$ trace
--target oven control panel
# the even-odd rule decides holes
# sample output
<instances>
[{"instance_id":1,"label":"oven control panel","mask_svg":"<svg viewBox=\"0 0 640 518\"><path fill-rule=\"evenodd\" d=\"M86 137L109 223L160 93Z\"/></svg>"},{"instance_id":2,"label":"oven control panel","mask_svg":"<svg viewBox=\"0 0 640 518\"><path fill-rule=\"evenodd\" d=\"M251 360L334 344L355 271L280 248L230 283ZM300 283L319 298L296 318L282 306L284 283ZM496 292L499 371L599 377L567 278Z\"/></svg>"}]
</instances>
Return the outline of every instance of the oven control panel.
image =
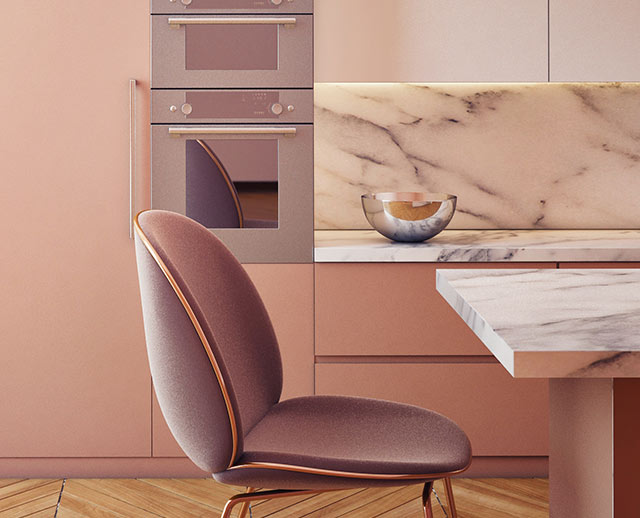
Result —
<instances>
[{"instance_id":1,"label":"oven control panel","mask_svg":"<svg viewBox=\"0 0 640 518\"><path fill-rule=\"evenodd\" d=\"M169 91L153 90L152 95L152 123L225 122L254 122L267 121L297 122L301 123L313 121L313 90L203 90Z\"/></svg>"}]
</instances>

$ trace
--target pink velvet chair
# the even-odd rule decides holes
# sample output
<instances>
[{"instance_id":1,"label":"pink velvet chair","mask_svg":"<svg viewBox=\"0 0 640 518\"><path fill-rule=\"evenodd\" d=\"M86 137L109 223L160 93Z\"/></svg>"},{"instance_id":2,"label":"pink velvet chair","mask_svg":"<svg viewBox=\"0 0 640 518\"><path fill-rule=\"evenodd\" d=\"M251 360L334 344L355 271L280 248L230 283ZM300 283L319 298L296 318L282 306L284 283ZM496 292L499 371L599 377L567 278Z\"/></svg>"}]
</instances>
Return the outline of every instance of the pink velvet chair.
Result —
<instances>
[{"instance_id":1,"label":"pink velvet chair","mask_svg":"<svg viewBox=\"0 0 640 518\"><path fill-rule=\"evenodd\" d=\"M472 458L468 437L454 422L435 412L413 406L374 399L328 396L310 396L281 401L282 371L279 348L267 311L247 273L221 241L203 226L181 215L163 211L146 211L135 218L136 250L148 355L158 401L173 435L191 460L221 483L248 487L247 492L230 498L221 517L228 518L236 504L242 503L241 517L251 501L350 488L424 484L422 500L426 518L432 516L430 497L434 480L444 479L451 517L457 516L449 477L467 469Z\"/></svg>"}]
</instances>

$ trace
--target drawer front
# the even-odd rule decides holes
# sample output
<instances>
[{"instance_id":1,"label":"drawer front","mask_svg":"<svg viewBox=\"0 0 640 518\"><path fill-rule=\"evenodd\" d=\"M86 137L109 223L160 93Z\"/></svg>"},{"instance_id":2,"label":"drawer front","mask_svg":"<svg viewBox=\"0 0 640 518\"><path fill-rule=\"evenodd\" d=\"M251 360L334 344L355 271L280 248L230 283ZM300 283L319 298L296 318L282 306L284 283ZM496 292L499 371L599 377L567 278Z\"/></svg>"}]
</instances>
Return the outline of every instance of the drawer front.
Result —
<instances>
[{"instance_id":1,"label":"drawer front","mask_svg":"<svg viewBox=\"0 0 640 518\"><path fill-rule=\"evenodd\" d=\"M313 258L313 125L297 125L272 127L241 125L231 127L224 125L181 126L152 125L152 208L174 211L189 216L210 228L221 238L241 262L254 263L311 263ZM204 162L199 142L203 142L216 156L217 163L224 165L239 196L238 202L245 218L267 220L274 223L270 228L238 228L237 207L223 205L217 190L231 190L225 185L210 183L217 173L208 162ZM256 193L242 190L257 183L267 189ZM295 130L295 134L282 134L281 131ZM251 213L250 210L261 210L267 214ZM246 134L250 130L257 131Z\"/></svg>"},{"instance_id":2,"label":"drawer front","mask_svg":"<svg viewBox=\"0 0 640 518\"><path fill-rule=\"evenodd\" d=\"M313 90L153 90L152 95L152 123L176 124L195 123L249 123L253 122L282 123L313 123Z\"/></svg>"},{"instance_id":3,"label":"drawer front","mask_svg":"<svg viewBox=\"0 0 640 518\"><path fill-rule=\"evenodd\" d=\"M151 14L201 14L224 13L286 13L313 14L313 0L151 0Z\"/></svg>"},{"instance_id":4,"label":"drawer front","mask_svg":"<svg viewBox=\"0 0 640 518\"><path fill-rule=\"evenodd\" d=\"M464 429L471 441L474 456L548 456L548 380L524 379L513 379L500 364L316 364L316 394L335 395L350 395L383 399L416 405L436 411L452 419Z\"/></svg>"},{"instance_id":5,"label":"drawer front","mask_svg":"<svg viewBox=\"0 0 640 518\"><path fill-rule=\"evenodd\" d=\"M161 15L152 15L152 88L209 88L213 85L220 88L265 87L269 88L288 87L312 88L313 84L313 15L250 15L169 16Z\"/></svg>"},{"instance_id":6,"label":"drawer front","mask_svg":"<svg viewBox=\"0 0 640 518\"><path fill-rule=\"evenodd\" d=\"M435 289L435 270L439 268L555 268L555 263L383 263L357 263L343 264L316 264L316 355L336 356L443 355L490 355L489 351Z\"/></svg>"}]
</instances>

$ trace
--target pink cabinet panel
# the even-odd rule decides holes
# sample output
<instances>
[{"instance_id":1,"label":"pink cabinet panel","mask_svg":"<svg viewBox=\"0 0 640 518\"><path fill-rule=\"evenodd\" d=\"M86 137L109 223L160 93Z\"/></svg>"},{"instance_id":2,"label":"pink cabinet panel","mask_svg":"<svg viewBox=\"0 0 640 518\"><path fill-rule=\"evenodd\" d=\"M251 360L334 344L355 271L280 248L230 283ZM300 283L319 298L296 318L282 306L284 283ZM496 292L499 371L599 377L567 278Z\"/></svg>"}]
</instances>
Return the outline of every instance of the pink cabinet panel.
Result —
<instances>
[{"instance_id":1,"label":"pink cabinet panel","mask_svg":"<svg viewBox=\"0 0 640 518\"><path fill-rule=\"evenodd\" d=\"M640 62L637 57L640 46L640 11L636 0L619 0L611 2L602 2L595 0L564 0L549 2L550 80L566 82L635 81L640 81Z\"/></svg>"},{"instance_id":2,"label":"pink cabinet panel","mask_svg":"<svg viewBox=\"0 0 640 518\"><path fill-rule=\"evenodd\" d=\"M32 1L3 3L3 15L12 21L0 33L4 74L0 86L0 95L4 100L0 144L3 172L0 217L3 223L3 249L1 265L2 355L0 362L0 457L142 457L151 455L150 419L151 386L145 349L133 243L129 236L129 78L138 79L138 177L148 177L149 41L147 2L112 0L106 10L103 2L44 2Z\"/></svg>"},{"instance_id":3,"label":"pink cabinet panel","mask_svg":"<svg viewBox=\"0 0 640 518\"><path fill-rule=\"evenodd\" d=\"M316 364L316 394L347 395L384 399L417 405L442 413L455 421L465 430L471 440L474 456L543 456L548 454L548 380L513 379L500 364L345 364L326 364Z\"/></svg>"},{"instance_id":4,"label":"pink cabinet panel","mask_svg":"<svg viewBox=\"0 0 640 518\"><path fill-rule=\"evenodd\" d=\"M316 82L480 82L547 81L547 0L528 0L522 3L509 0L486 0L474 2L457 2L414 0L318 0L315 5L316 21L315 28L316 48L315 62ZM587 10L574 6L580 0L573 0L570 11ZM552 1L552 4L564 4L564 0Z\"/></svg>"},{"instance_id":5,"label":"pink cabinet panel","mask_svg":"<svg viewBox=\"0 0 640 518\"><path fill-rule=\"evenodd\" d=\"M313 384L314 369L313 344L313 264L249 264L244 265L260 294L268 311L278 338L282 357L284 382L282 399L312 394L314 389ZM159 457L185 456L169 431L154 396L153 423L153 455Z\"/></svg>"},{"instance_id":6,"label":"pink cabinet panel","mask_svg":"<svg viewBox=\"0 0 640 518\"><path fill-rule=\"evenodd\" d=\"M489 351L437 292L435 288L435 269L442 268L536 268L555 267L555 263L355 263L346 264L316 264L316 356L381 355L490 355Z\"/></svg>"}]
</instances>

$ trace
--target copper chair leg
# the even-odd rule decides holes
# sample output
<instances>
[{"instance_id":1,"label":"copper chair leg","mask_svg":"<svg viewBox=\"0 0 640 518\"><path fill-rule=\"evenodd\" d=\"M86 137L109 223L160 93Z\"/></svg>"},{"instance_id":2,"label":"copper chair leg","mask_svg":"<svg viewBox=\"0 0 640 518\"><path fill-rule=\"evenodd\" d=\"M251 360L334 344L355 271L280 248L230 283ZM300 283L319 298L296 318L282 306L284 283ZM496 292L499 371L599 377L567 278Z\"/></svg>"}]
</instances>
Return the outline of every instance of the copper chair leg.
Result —
<instances>
[{"instance_id":1,"label":"copper chair leg","mask_svg":"<svg viewBox=\"0 0 640 518\"><path fill-rule=\"evenodd\" d=\"M447 505L449 512L451 518L457 518L457 512L455 504L452 486L451 479L449 478L444 478L444 483L447 496Z\"/></svg>"},{"instance_id":2,"label":"copper chair leg","mask_svg":"<svg viewBox=\"0 0 640 518\"><path fill-rule=\"evenodd\" d=\"M422 502L424 513L425 518L433 518L433 513L431 505L431 494L433 487L433 481L425 483L422 494Z\"/></svg>"},{"instance_id":3,"label":"copper chair leg","mask_svg":"<svg viewBox=\"0 0 640 518\"><path fill-rule=\"evenodd\" d=\"M239 504L248 504L253 501L268 500L298 495L311 494L317 494L330 491L335 491L335 489L328 490L271 490L255 492L250 492L234 495L226 503L222 513L221 518L230 518L234 508ZM240 514L244 511L241 509Z\"/></svg>"},{"instance_id":4,"label":"copper chair leg","mask_svg":"<svg viewBox=\"0 0 640 518\"><path fill-rule=\"evenodd\" d=\"M243 518L245 517L247 512L250 507L251 503L250 501L247 501L243 502L238 515L238 518ZM246 489L246 493L254 493L256 490L256 488L247 487Z\"/></svg>"}]
</instances>

